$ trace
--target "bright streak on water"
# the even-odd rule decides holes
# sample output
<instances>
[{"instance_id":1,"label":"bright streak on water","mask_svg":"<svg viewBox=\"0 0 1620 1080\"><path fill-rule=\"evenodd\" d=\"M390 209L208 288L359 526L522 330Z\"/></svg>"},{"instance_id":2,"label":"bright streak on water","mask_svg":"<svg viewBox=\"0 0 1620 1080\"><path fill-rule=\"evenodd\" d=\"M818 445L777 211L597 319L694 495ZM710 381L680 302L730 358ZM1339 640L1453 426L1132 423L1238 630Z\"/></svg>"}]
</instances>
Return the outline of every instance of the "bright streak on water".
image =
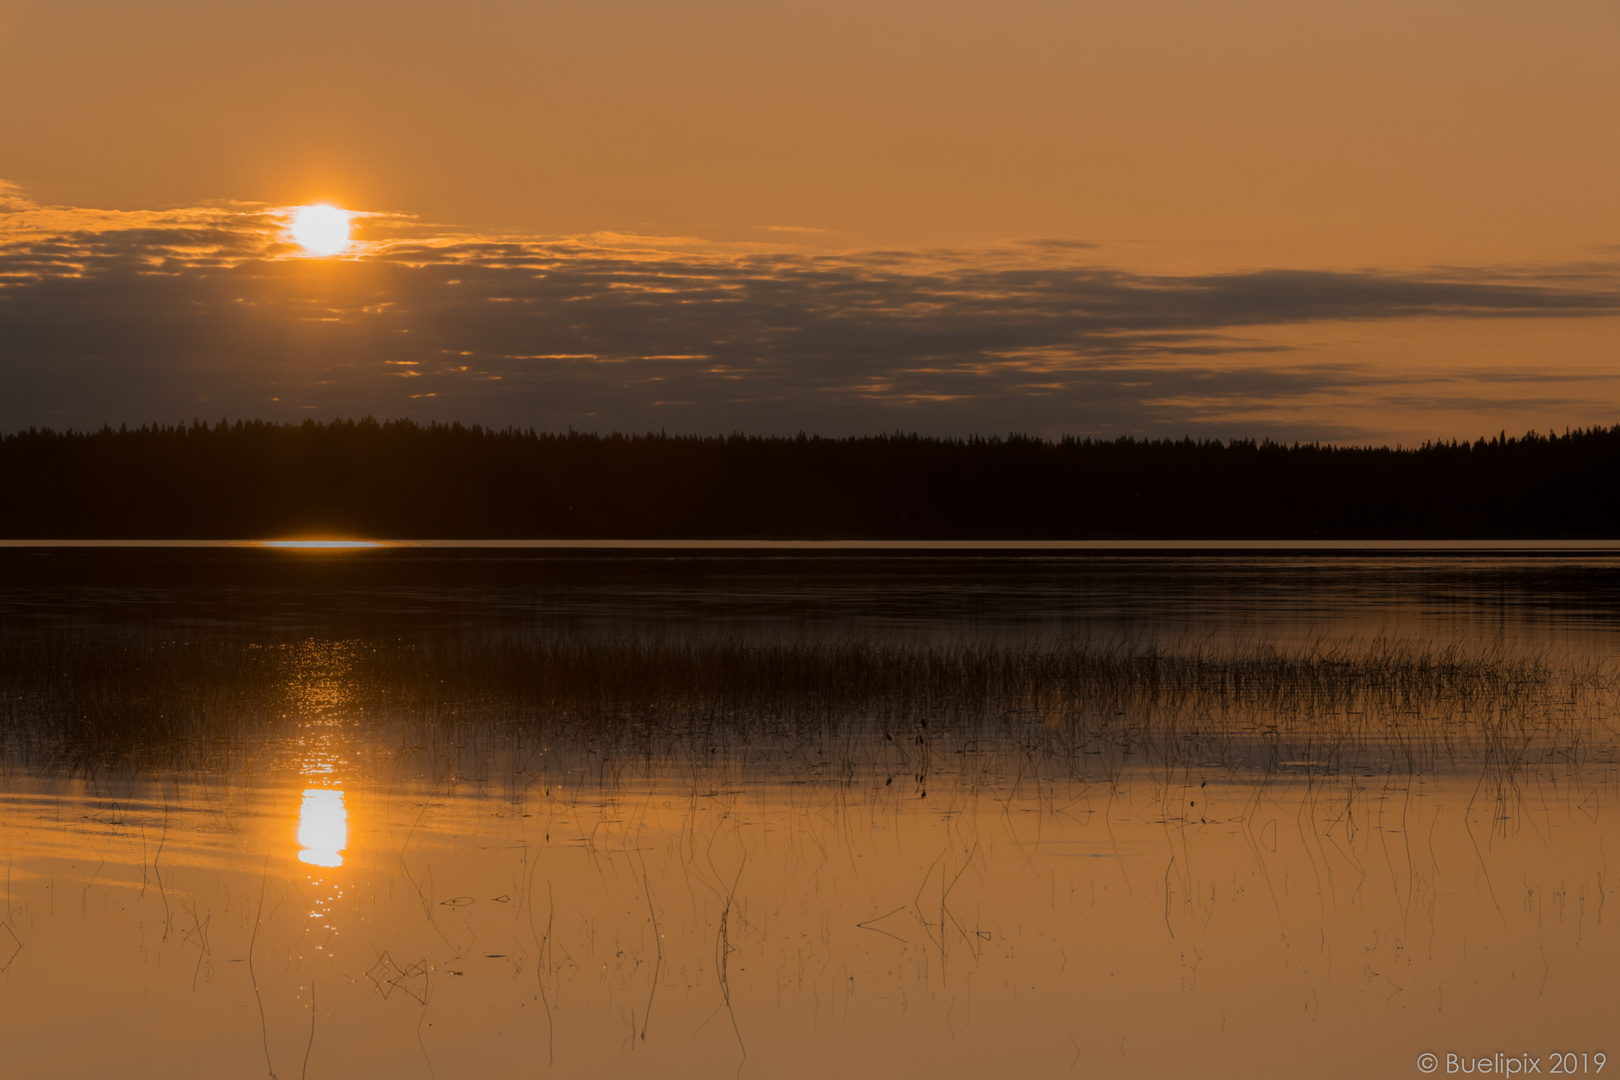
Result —
<instances>
[{"instance_id":1,"label":"bright streak on water","mask_svg":"<svg viewBox=\"0 0 1620 1080\"><path fill-rule=\"evenodd\" d=\"M299 820L298 841L302 848L298 856L300 861L313 865L327 867L342 866L342 854L347 842L347 815L342 791L326 789L309 789L304 792Z\"/></svg>"},{"instance_id":2,"label":"bright streak on water","mask_svg":"<svg viewBox=\"0 0 1620 1080\"><path fill-rule=\"evenodd\" d=\"M263 541L262 546L270 548L293 549L344 549L377 548L385 546L382 542L354 540L339 540L314 539L310 540L287 540Z\"/></svg>"}]
</instances>

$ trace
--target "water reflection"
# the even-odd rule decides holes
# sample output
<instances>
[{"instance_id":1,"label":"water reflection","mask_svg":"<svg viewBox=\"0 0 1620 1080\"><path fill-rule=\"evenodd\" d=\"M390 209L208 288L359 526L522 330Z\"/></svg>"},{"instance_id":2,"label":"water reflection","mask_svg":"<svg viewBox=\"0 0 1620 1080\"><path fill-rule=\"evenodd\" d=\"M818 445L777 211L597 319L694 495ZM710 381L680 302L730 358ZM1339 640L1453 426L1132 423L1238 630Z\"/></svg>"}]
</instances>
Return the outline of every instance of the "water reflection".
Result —
<instances>
[{"instance_id":1,"label":"water reflection","mask_svg":"<svg viewBox=\"0 0 1620 1080\"><path fill-rule=\"evenodd\" d=\"M367 541L320 539L298 540L262 541L262 547L277 549L329 551L378 548L386 546L379 542Z\"/></svg>"},{"instance_id":2,"label":"water reflection","mask_svg":"<svg viewBox=\"0 0 1620 1080\"><path fill-rule=\"evenodd\" d=\"M296 650L287 689L302 715L293 747L304 779L324 786L307 788L303 793L298 825L299 860L308 865L331 868L341 866L348 837L348 817L339 773L347 763L343 748L343 732L349 725L345 714L355 701L354 676L355 647L351 644L307 643Z\"/></svg>"},{"instance_id":3,"label":"water reflection","mask_svg":"<svg viewBox=\"0 0 1620 1080\"><path fill-rule=\"evenodd\" d=\"M1064 592L1075 576L1012 580L981 623L939 607L946 574L835 589L770 608L759 580L729 611L793 613L791 641L717 621L663 640L627 618L613 635L519 635L493 616L474 634L382 632L348 638L134 634L27 639L9 621L0 635L0 821L0 983L7 1076L58 1077L258 1074L349 1077L652 1076L828 1077L1411 1075L1419 1052L1604 1051L1620 957L1610 812L1620 797L1620 677L1584 657L1583 616L1549 604L1536 635L1510 602L1491 630L1479 588L1429 599L1421 620L1391 582L1417 572L1386 565L1368 603L1333 601L1330 566L1237 586L1237 566L1197 590L1143 576ZM823 606L908 592L910 605L958 638L813 638ZM1151 632L1045 647L1005 630L1025 598L1043 628L1108 597ZM1283 643L1161 648L1220 604ZM1319 606L1341 644L1297 644L1281 602ZM621 587L590 610L659 603L658 592ZM1357 641L1396 612L1390 632L1450 626L1445 635ZM1519 658L1566 637L1581 647ZM344 602L357 611L383 593L359 591ZM127 767L79 768L100 754Z\"/></svg>"},{"instance_id":4,"label":"water reflection","mask_svg":"<svg viewBox=\"0 0 1620 1080\"><path fill-rule=\"evenodd\" d=\"M993 640L1123 636L1148 643L1341 640L1381 636L1468 647L1611 649L1620 638L1620 559L1610 554L1374 556L1332 553L1293 556L1062 554L962 557L926 553L838 556L783 552L756 557L710 552L462 552L386 547L376 549L215 550L205 554L155 550L0 551L0 605L8 632L105 628L237 629L262 638L342 637L401 640L451 631L493 637L532 632L637 632L663 636L862 639L893 634Z\"/></svg>"},{"instance_id":5,"label":"water reflection","mask_svg":"<svg viewBox=\"0 0 1620 1080\"><path fill-rule=\"evenodd\" d=\"M864 1077L1298 1075L1333 1053L1326 1075L1409 1076L1419 1052L1456 1047L1601 1048L1612 1021L1620 928L1609 912L1605 808L1620 784L1612 765L1523 771L1519 798L1493 799L1474 775L1270 777L1213 769L1132 769L1100 783L961 760L931 774L927 792L871 772L819 781L733 759L692 767L655 763L615 787L564 779L570 765L516 784L355 769L348 790L291 787L242 773L230 785L243 848L199 846L219 825L214 792L164 782L109 790L20 773L0 803L9 920L23 946L0 982L9 1064L28 1077L216 1075L225 1062L244 1074L373 1077L637 1076ZM336 854L352 810L396 858L359 858L315 887L283 841L266 865L254 829L301 796L300 844ZM482 756L497 777L540 765L527 749ZM139 838L162 835L167 797L168 837L155 870ZM108 1069L109 1061L161 1059L169 1072Z\"/></svg>"},{"instance_id":6,"label":"water reflection","mask_svg":"<svg viewBox=\"0 0 1620 1080\"><path fill-rule=\"evenodd\" d=\"M299 818L298 841L302 849L297 857L304 863L324 867L337 867L343 864L342 852L347 846L347 814L342 790L309 789L304 792Z\"/></svg>"}]
</instances>

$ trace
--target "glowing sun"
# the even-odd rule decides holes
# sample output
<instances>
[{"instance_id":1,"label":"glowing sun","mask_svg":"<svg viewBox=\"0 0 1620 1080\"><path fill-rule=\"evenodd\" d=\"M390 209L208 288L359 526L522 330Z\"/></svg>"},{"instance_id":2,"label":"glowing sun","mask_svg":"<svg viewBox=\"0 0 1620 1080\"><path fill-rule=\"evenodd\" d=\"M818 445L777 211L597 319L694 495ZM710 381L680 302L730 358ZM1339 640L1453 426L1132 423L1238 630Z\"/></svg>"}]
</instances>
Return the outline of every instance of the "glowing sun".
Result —
<instances>
[{"instance_id":1,"label":"glowing sun","mask_svg":"<svg viewBox=\"0 0 1620 1080\"><path fill-rule=\"evenodd\" d=\"M341 209L323 204L300 207L293 216L291 226L292 238L311 254L321 256L337 255L348 248L351 242L351 214Z\"/></svg>"}]
</instances>

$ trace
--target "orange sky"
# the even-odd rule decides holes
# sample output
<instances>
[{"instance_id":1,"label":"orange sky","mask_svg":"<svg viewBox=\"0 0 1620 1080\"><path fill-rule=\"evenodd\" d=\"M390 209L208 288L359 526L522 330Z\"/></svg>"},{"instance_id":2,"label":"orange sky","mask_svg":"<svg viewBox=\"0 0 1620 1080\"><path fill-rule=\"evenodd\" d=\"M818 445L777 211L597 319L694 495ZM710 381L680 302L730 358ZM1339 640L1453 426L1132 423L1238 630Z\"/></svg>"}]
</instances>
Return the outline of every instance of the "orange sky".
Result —
<instances>
[{"instance_id":1,"label":"orange sky","mask_svg":"<svg viewBox=\"0 0 1620 1080\"><path fill-rule=\"evenodd\" d=\"M265 2L0 0L0 179L33 205L131 211L237 202L284 206L320 200L416 217L418 233L546 238L601 232L826 251L977 249L1028 239L1082 241L1086 265L1157 275L1324 270L1568 282L1570 272L1612 296L1620 240L1620 9L1611 0L1331 2L1165 0L767 4L702 0L542 3L530 0ZM1292 320L1248 335L1288 346L1292 364L1352 366L1367 378L1278 406L1220 398L1191 411L1082 412L1029 417L1035 431L1260 433L1401 439L1613 421L1620 394L1610 383L1620 329L1612 318L1434 321L1419 326L1363 315L1353 328ZM27 423L157 419L41 399ZM1018 423L1017 410L968 411L907 426L956 431ZM746 411L693 413L689 426L770 428L780 418ZM1429 390L1392 396L1377 389L1379 370L1432 375ZM644 423L652 399L637 399L606 426ZM822 428L868 427L829 404ZM194 393L140 406L167 419ZM489 416L516 422L525 410L507 398ZM240 409L279 395L242 389ZM403 405L379 397L370 411L401 414ZM313 408L366 407L361 395Z\"/></svg>"}]
</instances>

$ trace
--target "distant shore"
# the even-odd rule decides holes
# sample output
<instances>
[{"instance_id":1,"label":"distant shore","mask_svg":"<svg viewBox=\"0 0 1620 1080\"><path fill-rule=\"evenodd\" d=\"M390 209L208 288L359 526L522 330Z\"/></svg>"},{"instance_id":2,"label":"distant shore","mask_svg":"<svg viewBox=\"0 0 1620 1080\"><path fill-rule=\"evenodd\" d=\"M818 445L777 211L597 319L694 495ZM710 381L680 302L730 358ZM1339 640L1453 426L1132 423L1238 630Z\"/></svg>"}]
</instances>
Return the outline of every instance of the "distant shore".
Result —
<instances>
[{"instance_id":1,"label":"distant shore","mask_svg":"<svg viewBox=\"0 0 1620 1080\"><path fill-rule=\"evenodd\" d=\"M352 551L445 552L477 558L477 553L600 553L604 555L678 552L696 555L875 555L1032 556L1095 553L1101 555L1166 555L1290 553L1364 555L1465 555L1592 556L1620 555L1620 540L1548 539L1422 540L1165 540L1080 540L660 539L567 538L563 539L487 539L465 538L348 540L344 539L105 539L0 538L0 552L99 551L163 551L182 550L347 552Z\"/></svg>"},{"instance_id":2,"label":"distant shore","mask_svg":"<svg viewBox=\"0 0 1620 1080\"><path fill-rule=\"evenodd\" d=\"M67 432L32 430L0 437L0 537L12 541L217 541L309 537L499 544L523 541L597 547L672 542L751 546L770 543L1043 546L1057 541L1147 550L1167 540L1182 548L1417 546L1503 540L1506 549L1597 547L1620 534L1620 427L1387 448L1239 441L1042 439L1017 435L956 440L897 434L845 438L580 434L364 420L291 425L249 421Z\"/></svg>"}]
</instances>

